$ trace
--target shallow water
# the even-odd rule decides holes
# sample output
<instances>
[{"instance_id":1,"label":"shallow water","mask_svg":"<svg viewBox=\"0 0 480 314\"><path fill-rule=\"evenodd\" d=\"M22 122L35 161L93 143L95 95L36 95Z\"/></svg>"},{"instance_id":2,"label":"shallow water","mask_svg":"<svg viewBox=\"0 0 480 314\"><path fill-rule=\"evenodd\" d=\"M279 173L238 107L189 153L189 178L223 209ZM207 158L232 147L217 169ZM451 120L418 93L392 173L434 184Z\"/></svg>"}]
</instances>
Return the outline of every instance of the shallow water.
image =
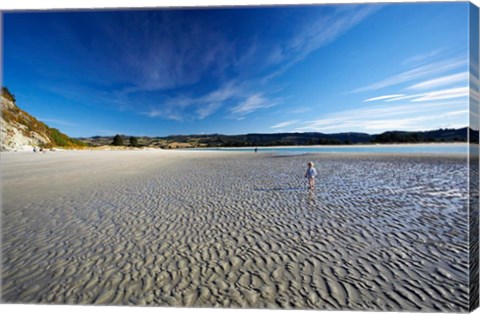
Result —
<instances>
[{"instance_id":1,"label":"shallow water","mask_svg":"<svg viewBox=\"0 0 480 314\"><path fill-rule=\"evenodd\" d=\"M419 144L383 145L350 145L344 146L340 145L336 146L310 146L258 147L258 153L273 153L283 155L295 155L319 153L330 153L334 154L341 153L349 154L362 153L390 153L413 154L468 154L468 144L464 143L457 143L453 144ZM212 151L235 152L254 152L254 147L248 147L246 148L206 148L184 149L190 151Z\"/></svg>"}]
</instances>

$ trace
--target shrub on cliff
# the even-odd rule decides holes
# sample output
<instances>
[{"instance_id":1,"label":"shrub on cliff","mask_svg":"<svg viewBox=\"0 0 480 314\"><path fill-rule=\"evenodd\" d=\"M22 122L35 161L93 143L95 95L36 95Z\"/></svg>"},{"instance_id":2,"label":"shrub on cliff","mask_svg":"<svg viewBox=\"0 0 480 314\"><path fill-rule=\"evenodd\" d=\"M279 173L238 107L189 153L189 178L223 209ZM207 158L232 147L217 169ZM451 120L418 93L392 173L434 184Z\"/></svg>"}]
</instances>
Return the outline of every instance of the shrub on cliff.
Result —
<instances>
[{"instance_id":1,"label":"shrub on cliff","mask_svg":"<svg viewBox=\"0 0 480 314\"><path fill-rule=\"evenodd\" d=\"M15 95L11 93L7 87L2 87L2 95L6 98L15 103L16 101Z\"/></svg>"}]
</instances>

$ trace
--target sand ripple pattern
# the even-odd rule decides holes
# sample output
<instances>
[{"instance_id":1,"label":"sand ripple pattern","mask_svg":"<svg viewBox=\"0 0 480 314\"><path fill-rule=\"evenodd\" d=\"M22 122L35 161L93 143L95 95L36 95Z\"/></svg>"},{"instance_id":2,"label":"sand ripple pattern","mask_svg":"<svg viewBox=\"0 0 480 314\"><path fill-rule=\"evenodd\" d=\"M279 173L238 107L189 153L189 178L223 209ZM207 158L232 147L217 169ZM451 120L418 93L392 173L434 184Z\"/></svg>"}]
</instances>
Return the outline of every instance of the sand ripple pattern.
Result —
<instances>
[{"instance_id":1,"label":"sand ripple pattern","mask_svg":"<svg viewBox=\"0 0 480 314\"><path fill-rule=\"evenodd\" d=\"M203 307L292 308L415 311L466 311L468 307L468 248L467 169L466 160L460 158L404 157L393 156L371 157L308 156L280 157L264 155L234 154L213 156L193 155L179 159L167 165L150 159L130 173L113 174L104 180L84 180L67 189L48 189L48 181L40 174L19 184L13 178L4 180L2 234L2 297L5 302L29 303L144 305ZM315 160L320 176L315 193L307 191L303 175L307 160ZM18 164L10 161L5 172L13 171Z\"/></svg>"}]
</instances>

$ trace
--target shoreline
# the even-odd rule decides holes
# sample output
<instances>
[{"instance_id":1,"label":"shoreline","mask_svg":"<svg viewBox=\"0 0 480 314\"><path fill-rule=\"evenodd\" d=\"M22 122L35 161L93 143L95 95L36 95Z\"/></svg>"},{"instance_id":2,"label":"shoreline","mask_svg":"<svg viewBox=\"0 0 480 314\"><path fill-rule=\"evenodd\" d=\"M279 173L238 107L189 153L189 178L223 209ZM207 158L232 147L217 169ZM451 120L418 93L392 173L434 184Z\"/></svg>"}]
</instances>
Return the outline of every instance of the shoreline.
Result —
<instances>
[{"instance_id":1,"label":"shoreline","mask_svg":"<svg viewBox=\"0 0 480 314\"><path fill-rule=\"evenodd\" d=\"M227 151L232 150L253 149L258 148L259 150L266 149L277 149L322 148L367 148L390 147L404 147L427 146L467 146L471 144L467 142L453 142L449 143L429 142L423 143L400 143L378 144L352 144L344 145L346 144L338 145L300 145L278 146L253 146L231 147L202 147L180 148L170 148L170 149L151 147L109 146L111 145L80 148L65 148L57 147L52 151L158 151L183 151L196 150L200 151L203 150L208 151L223 150ZM5 150L0 152L0 153L13 152L32 152L33 147L30 146L20 150L9 151ZM50 151L48 148L46 152Z\"/></svg>"},{"instance_id":2,"label":"shoreline","mask_svg":"<svg viewBox=\"0 0 480 314\"><path fill-rule=\"evenodd\" d=\"M139 150L135 149L129 150L130 149L94 150L81 149L79 150L60 150L40 152L34 153L30 151L1 151L0 154L9 155L20 154L18 155L46 156L68 154L77 154L87 156L92 153L105 154L113 153L124 154L138 154L139 157L142 154L146 155L150 154L188 156L192 157L195 153L199 156L211 155L211 157L229 156L233 158L238 156L265 157L285 158L306 156L327 158L332 157L348 158L365 157L377 158L388 157L399 157L414 158L418 157L433 158L469 158L468 152L463 153L441 152L351 152L353 151L341 152L337 151L333 152L301 152L294 154L271 151L261 151L260 148L258 153L248 150L212 149L149 149Z\"/></svg>"},{"instance_id":3,"label":"shoreline","mask_svg":"<svg viewBox=\"0 0 480 314\"><path fill-rule=\"evenodd\" d=\"M285 149L290 148L294 149L299 148L327 148L350 147L365 147L392 146L420 146L424 145L431 146L461 146L468 145L468 142L459 142L445 143L429 142L424 143L403 143L381 144L365 144L333 145L303 145L281 146L253 146L231 147L202 147L192 148L170 149L173 150L179 150L202 149L219 149L224 150L247 149L253 149L258 148L259 150L263 148L280 148Z\"/></svg>"}]
</instances>

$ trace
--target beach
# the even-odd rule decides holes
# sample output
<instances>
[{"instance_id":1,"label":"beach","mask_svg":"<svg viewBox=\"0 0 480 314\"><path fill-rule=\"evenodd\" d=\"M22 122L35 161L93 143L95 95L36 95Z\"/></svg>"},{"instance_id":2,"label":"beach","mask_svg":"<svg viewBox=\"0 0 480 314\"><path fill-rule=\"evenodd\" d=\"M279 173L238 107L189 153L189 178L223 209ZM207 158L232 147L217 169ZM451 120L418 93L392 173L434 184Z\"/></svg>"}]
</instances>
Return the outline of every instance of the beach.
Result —
<instances>
[{"instance_id":1,"label":"beach","mask_svg":"<svg viewBox=\"0 0 480 314\"><path fill-rule=\"evenodd\" d=\"M438 311L460 312L468 310L468 171L466 155L360 154L326 154L286 156L248 152L153 151L64 151L40 153L1 153L2 194L2 301L9 303L93 304L158 306L258 308L287 308L329 310ZM309 191L304 177L307 161L314 161L319 174L314 191Z\"/></svg>"}]
</instances>

